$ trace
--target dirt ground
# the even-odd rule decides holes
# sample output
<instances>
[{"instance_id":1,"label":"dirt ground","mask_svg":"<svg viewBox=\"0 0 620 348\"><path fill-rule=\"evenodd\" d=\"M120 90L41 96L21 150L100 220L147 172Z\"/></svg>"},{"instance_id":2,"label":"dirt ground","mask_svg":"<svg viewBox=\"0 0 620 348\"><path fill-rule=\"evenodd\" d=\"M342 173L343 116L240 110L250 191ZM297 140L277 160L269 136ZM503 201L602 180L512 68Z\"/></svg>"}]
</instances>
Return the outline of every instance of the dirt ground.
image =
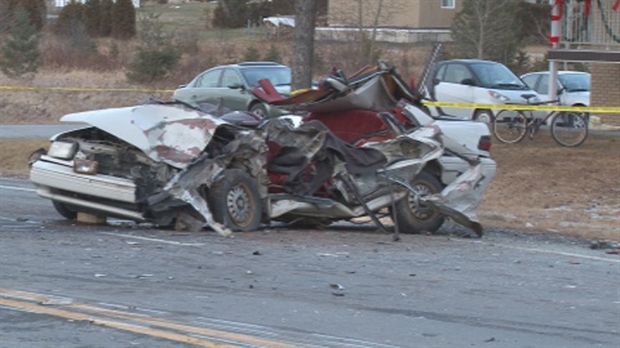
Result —
<instances>
[{"instance_id":1,"label":"dirt ground","mask_svg":"<svg viewBox=\"0 0 620 348\"><path fill-rule=\"evenodd\" d=\"M484 226L503 227L535 231L552 232L581 237L620 240L620 134L610 135L593 135L579 148L566 148L556 145L544 129L532 141L525 139L522 143L509 145L493 142L492 155L498 164L498 174L489 189L479 210L479 217ZM170 98L171 92L105 92L90 90L79 92L56 90L32 91L22 90L4 91L0 95L0 124L44 124L57 123L61 115L72 112L102 108L133 105L145 101L150 96L165 99ZM23 86L42 86L94 88L98 87L133 88L124 84L122 74L105 74L89 75L82 72L50 73L37 75L37 80L19 83ZM27 157L33 151L48 144L46 140L0 140L0 175L27 176ZM0 85L15 85L15 81L6 81L0 74Z\"/></svg>"}]
</instances>

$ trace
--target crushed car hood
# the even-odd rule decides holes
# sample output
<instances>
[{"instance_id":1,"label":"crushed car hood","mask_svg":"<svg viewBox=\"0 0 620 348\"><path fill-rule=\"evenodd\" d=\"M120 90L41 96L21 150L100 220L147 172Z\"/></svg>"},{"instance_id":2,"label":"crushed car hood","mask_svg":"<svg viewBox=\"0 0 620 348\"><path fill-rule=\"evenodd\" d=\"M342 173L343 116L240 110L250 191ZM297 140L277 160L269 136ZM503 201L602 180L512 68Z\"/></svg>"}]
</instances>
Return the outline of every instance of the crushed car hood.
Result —
<instances>
[{"instance_id":1,"label":"crushed car hood","mask_svg":"<svg viewBox=\"0 0 620 348\"><path fill-rule=\"evenodd\" d=\"M60 119L64 122L82 122L98 128L123 140L137 147L153 160L164 162L178 168L183 169L200 154L210 141L217 127L228 123L201 111L184 107L178 104L147 104L137 106L89 111L69 114Z\"/></svg>"}]
</instances>

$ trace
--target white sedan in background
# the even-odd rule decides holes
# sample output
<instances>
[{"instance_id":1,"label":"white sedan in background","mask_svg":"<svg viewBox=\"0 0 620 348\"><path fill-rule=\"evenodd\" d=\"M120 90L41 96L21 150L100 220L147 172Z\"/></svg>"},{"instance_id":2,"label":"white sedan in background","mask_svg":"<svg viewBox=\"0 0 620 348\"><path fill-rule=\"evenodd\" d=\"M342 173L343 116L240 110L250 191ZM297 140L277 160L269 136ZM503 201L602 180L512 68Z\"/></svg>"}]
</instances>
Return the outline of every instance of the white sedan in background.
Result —
<instances>
[{"instance_id":1,"label":"white sedan in background","mask_svg":"<svg viewBox=\"0 0 620 348\"><path fill-rule=\"evenodd\" d=\"M574 71L558 71L558 87L560 90L559 97L561 105L576 106L590 106L590 86L591 78L590 73ZM548 92L549 76L549 71L535 72L522 75L521 78L530 88L538 93L542 100L549 100Z\"/></svg>"}]
</instances>

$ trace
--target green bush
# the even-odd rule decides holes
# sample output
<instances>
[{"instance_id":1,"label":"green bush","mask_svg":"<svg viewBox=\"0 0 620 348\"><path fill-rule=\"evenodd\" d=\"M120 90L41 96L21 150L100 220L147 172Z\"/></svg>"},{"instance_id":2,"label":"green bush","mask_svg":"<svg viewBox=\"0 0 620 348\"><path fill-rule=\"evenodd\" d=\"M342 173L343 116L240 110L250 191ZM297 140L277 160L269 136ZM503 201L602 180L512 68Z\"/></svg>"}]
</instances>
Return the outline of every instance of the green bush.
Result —
<instances>
[{"instance_id":1,"label":"green bush","mask_svg":"<svg viewBox=\"0 0 620 348\"><path fill-rule=\"evenodd\" d=\"M4 74L10 78L20 78L29 73L33 74L37 72L39 60L39 50L38 52L39 37L35 26L29 22L28 13L24 11L18 11L9 27L7 36L0 47L0 68Z\"/></svg>"},{"instance_id":2,"label":"green bush","mask_svg":"<svg viewBox=\"0 0 620 348\"><path fill-rule=\"evenodd\" d=\"M83 15L85 6L81 3L77 2L71 2L63 7L59 13L58 18L54 25L53 30L54 33L59 36L69 36L74 31L74 27L84 25L84 19Z\"/></svg>"},{"instance_id":3,"label":"green bush","mask_svg":"<svg viewBox=\"0 0 620 348\"><path fill-rule=\"evenodd\" d=\"M97 37L101 36L101 23L100 23L102 16L101 17L102 11L101 4L100 0L87 0L84 7L83 17L86 31L90 37Z\"/></svg>"},{"instance_id":4,"label":"green bush","mask_svg":"<svg viewBox=\"0 0 620 348\"><path fill-rule=\"evenodd\" d=\"M217 6L214 11L213 23L213 27L220 28L239 28L247 25L247 20L248 6L245 0L219 0Z\"/></svg>"},{"instance_id":5,"label":"green bush","mask_svg":"<svg viewBox=\"0 0 620 348\"><path fill-rule=\"evenodd\" d=\"M101 0L100 5L99 35L103 37L110 37L112 34L112 18L113 0Z\"/></svg>"},{"instance_id":6,"label":"green bush","mask_svg":"<svg viewBox=\"0 0 620 348\"><path fill-rule=\"evenodd\" d=\"M34 27L36 31L40 31L44 27L46 19L46 9L45 0L0 0L0 33L8 32L14 19L16 19L17 12L24 11L27 13L28 22Z\"/></svg>"},{"instance_id":7,"label":"green bush","mask_svg":"<svg viewBox=\"0 0 620 348\"><path fill-rule=\"evenodd\" d=\"M244 61L259 61L260 59L260 53L256 47L252 46L248 46L245 53L243 57Z\"/></svg>"},{"instance_id":8,"label":"green bush","mask_svg":"<svg viewBox=\"0 0 620 348\"><path fill-rule=\"evenodd\" d=\"M139 51L137 57L130 65L126 76L130 82L141 83L146 83L156 81L166 77L177 64L179 60L179 57L174 48L169 47L162 50L143 49Z\"/></svg>"},{"instance_id":9,"label":"green bush","mask_svg":"<svg viewBox=\"0 0 620 348\"><path fill-rule=\"evenodd\" d=\"M140 35L141 44L138 48L136 57L130 64L126 77L130 82L139 83L151 82L165 78L178 63L180 59L180 55L179 51L173 44L174 37L165 33L162 28L162 24L158 22L159 15L151 12L145 12L140 21L141 30Z\"/></svg>"},{"instance_id":10,"label":"green bush","mask_svg":"<svg viewBox=\"0 0 620 348\"><path fill-rule=\"evenodd\" d=\"M136 12L131 0L117 0L112 7L112 36L118 39L125 40L130 39L136 36Z\"/></svg>"},{"instance_id":11,"label":"green bush","mask_svg":"<svg viewBox=\"0 0 620 348\"><path fill-rule=\"evenodd\" d=\"M268 50L263 59L265 61L277 62L281 62L282 58L279 51L275 45L271 44Z\"/></svg>"}]
</instances>

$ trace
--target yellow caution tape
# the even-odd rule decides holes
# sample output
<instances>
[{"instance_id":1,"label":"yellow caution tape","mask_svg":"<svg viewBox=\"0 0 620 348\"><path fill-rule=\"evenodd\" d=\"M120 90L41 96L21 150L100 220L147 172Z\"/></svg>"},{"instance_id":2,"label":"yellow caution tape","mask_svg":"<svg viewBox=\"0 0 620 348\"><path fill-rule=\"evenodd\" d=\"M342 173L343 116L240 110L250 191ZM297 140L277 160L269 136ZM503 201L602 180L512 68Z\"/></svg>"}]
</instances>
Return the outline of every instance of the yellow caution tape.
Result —
<instances>
[{"instance_id":1,"label":"yellow caution tape","mask_svg":"<svg viewBox=\"0 0 620 348\"><path fill-rule=\"evenodd\" d=\"M620 113L620 107L585 107L571 106L549 105L539 105L517 104L485 104L463 103L440 102L430 101L423 101L425 106L447 107L460 108L487 109L503 110L502 109L512 110L535 111L539 110L550 111L564 111L577 112L600 113Z\"/></svg>"},{"instance_id":2,"label":"yellow caution tape","mask_svg":"<svg viewBox=\"0 0 620 348\"><path fill-rule=\"evenodd\" d=\"M620 113L620 107L584 107L570 106L548 105L509 104L485 104L463 103L440 102L424 100L423 102L425 106L463 108L484 109L492 109L499 110L504 109L511 110L534 111L540 110L549 111L565 111L578 112L601 113ZM108 91L119 92L164 93L171 93L175 90L132 89L130 88L79 88L57 87L31 87L9 86L0 86L0 90L27 91L47 90L58 91L71 91L82 92L93 91L101 92ZM296 94L305 90L292 91Z\"/></svg>"},{"instance_id":3,"label":"yellow caution tape","mask_svg":"<svg viewBox=\"0 0 620 348\"><path fill-rule=\"evenodd\" d=\"M103 91L126 92L140 92L144 93L167 92L174 92L174 90L162 90L142 89L120 88L78 88L56 87L31 87L9 86L0 86L0 90L26 91L48 90L59 91L76 91L80 92L91 91Z\"/></svg>"}]
</instances>

